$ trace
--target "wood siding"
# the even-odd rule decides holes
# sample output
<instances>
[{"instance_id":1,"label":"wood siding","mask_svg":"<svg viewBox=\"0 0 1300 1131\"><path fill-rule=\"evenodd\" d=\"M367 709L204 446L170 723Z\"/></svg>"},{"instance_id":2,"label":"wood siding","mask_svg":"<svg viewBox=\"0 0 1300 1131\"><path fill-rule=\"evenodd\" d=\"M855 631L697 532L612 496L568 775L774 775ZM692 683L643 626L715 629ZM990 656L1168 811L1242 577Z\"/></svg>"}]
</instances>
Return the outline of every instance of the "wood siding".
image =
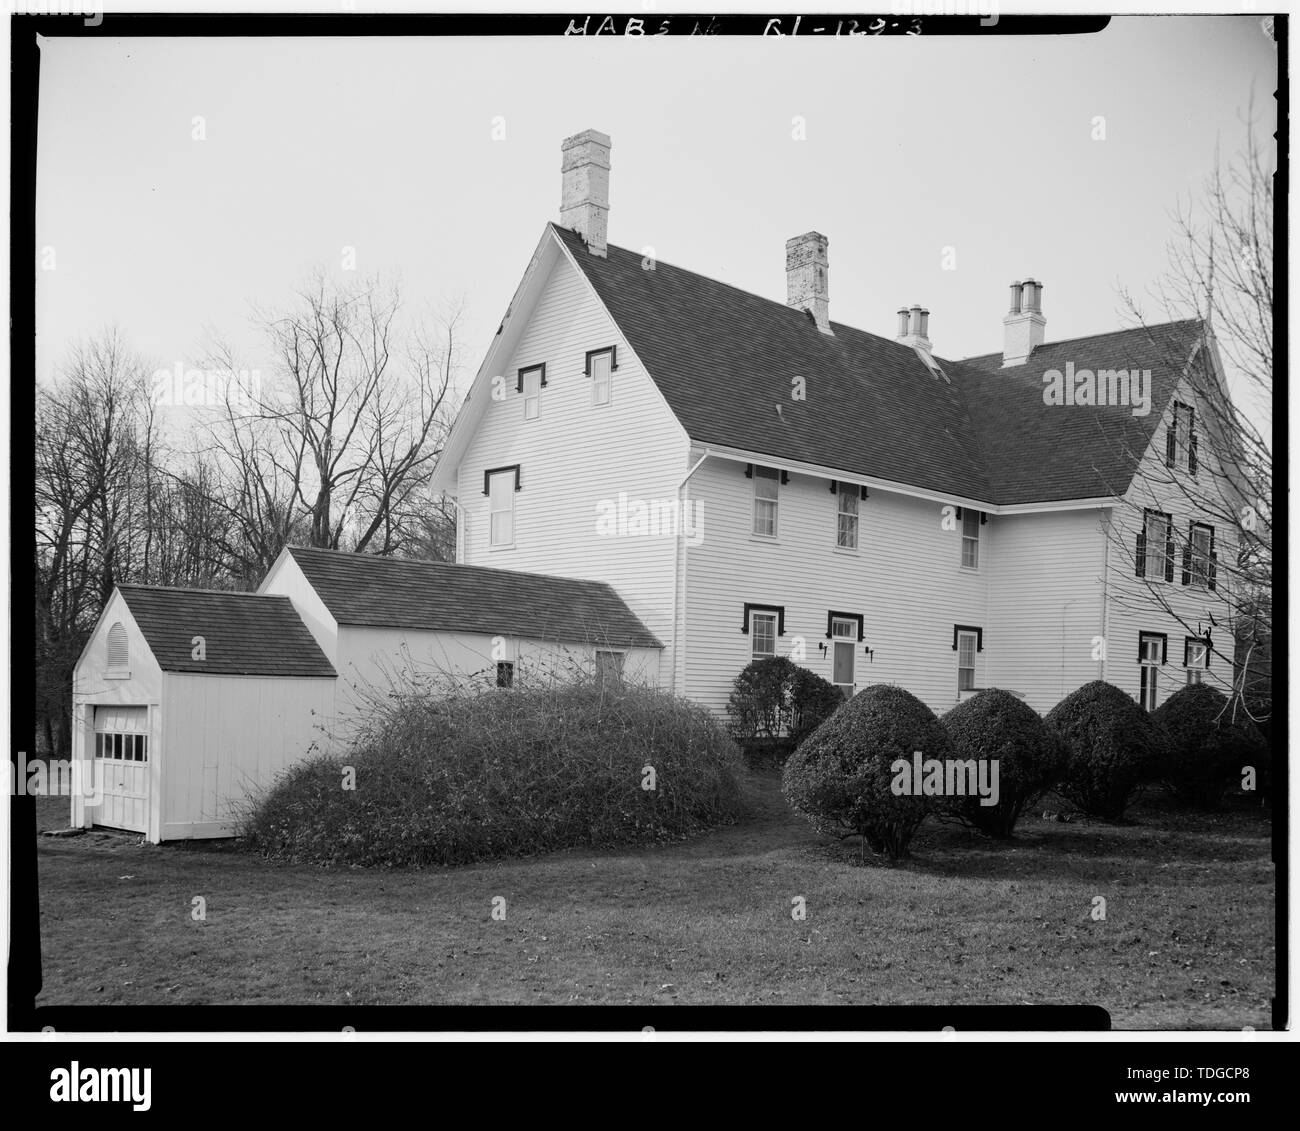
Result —
<instances>
[{"instance_id":1,"label":"wood siding","mask_svg":"<svg viewBox=\"0 0 1300 1131\"><path fill-rule=\"evenodd\" d=\"M333 725L336 680L197 675L169 672L164 675L161 749L161 840L232 836L239 807L251 791L272 785L278 774L316 750L327 750Z\"/></svg>"},{"instance_id":2,"label":"wood siding","mask_svg":"<svg viewBox=\"0 0 1300 1131\"><path fill-rule=\"evenodd\" d=\"M745 476L745 464L711 457L690 480L690 498L703 504L703 536L699 545L686 548L685 693L716 711L723 712L734 678L751 659L751 638L741 631L745 603L768 603L785 607L785 630L777 649L788 656L802 642L802 663L828 680L832 678L832 649L827 638L827 615L832 611L863 616L864 641L854 643L856 687L892 682L911 691L939 713L957 702L957 654L952 648L954 624L984 628L984 650L976 655L976 687L986 686L988 663L1002 636L989 622L989 579L998 557L996 518L980 527L980 564L976 571L961 568L961 522L952 518L944 529L943 505L875 489L859 505L858 552L836 549L837 498L827 479L793 473L780 489L777 539L769 540L752 536L754 480ZM875 651L870 661L863 651L867 645Z\"/></svg>"},{"instance_id":3,"label":"wood siding","mask_svg":"<svg viewBox=\"0 0 1300 1131\"><path fill-rule=\"evenodd\" d=\"M677 487L687 470L688 441L662 397L586 283L565 256L553 268L508 366L502 367L504 397L490 403L458 469L459 561L469 564L607 581L664 645L671 645L675 540L671 535L621 533L616 521L621 498L625 512L638 501L662 506L676 500ZM484 470L519 463L521 488L515 495L515 548L490 549L487 498L483 493ZM588 351L616 345L618 369L613 374L611 404L593 407L591 383L585 371ZM515 390L518 369L545 363L546 375L538 419L525 420L523 397ZM614 516L613 533L597 522L611 512ZM672 661L665 655L664 673Z\"/></svg>"}]
</instances>

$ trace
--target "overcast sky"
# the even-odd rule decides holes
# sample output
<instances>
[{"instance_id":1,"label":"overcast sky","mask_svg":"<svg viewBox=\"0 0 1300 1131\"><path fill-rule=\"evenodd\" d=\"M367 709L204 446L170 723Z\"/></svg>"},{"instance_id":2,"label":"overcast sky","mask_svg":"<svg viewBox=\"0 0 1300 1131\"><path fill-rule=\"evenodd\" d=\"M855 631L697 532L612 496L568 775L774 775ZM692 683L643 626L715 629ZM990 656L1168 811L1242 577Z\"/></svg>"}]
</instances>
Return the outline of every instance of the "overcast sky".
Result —
<instances>
[{"instance_id":1,"label":"overcast sky","mask_svg":"<svg viewBox=\"0 0 1300 1131\"><path fill-rule=\"evenodd\" d=\"M1043 281L1049 341L1118 328L1118 284L1142 291L1166 268L1171 210L1211 172L1216 146L1235 151L1252 86L1264 131L1272 132L1277 55L1257 16L1120 18L1098 36L814 39L373 39L43 40L36 245L55 249L55 271L37 270L38 374L47 378L72 341L115 322L135 347L160 366L201 364L205 326L236 340L261 365L248 320L250 302L278 305L315 264L341 272L341 248L356 247L358 272L400 273L408 303L418 309L459 293L469 301L469 372L479 364L547 220L558 219L561 139L591 126L613 137L610 241L784 302L784 239L814 228L829 236L831 318L892 337L900 304L925 304L937 353L953 358L1000 349L1008 282L1031 275ZM956 271L943 269L944 248L955 248ZM492 140L495 117L504 118L505 140ZM207 140L191 137L201 115ZM792 138L802 117L807 140Z\"/></svg>"}]
</instances>

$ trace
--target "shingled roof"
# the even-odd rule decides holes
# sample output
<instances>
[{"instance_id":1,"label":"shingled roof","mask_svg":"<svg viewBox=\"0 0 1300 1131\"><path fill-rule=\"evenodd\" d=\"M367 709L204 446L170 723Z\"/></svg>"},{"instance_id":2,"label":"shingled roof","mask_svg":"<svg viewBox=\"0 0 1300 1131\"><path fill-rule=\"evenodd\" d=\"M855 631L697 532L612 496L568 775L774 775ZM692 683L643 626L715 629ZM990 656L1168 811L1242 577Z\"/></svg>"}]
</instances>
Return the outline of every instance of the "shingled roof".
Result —
<instances>
[{"instance_id":1,"label":"shingled roof","mask_svg":"<svg viewBox=\"0 0 1300 1131\"><path fill-rule=\"evenodd\" d=\"M1127 489L1203 327L1198 319L1044 344L1035 348L1023 364L1002 369L1002 355L990 354L944 365L959 390L984 452L993 501L999 504L1054 501L1121 494ZM1071 362L1076 370L1151 370L1151 403L1149 413L1135 417L1130 406L1069 407L1044 404L1043 375L1051 369L1064 373Z\"/></svg>"},{"instance_id":2,"label":"shingled roof","mask_svg":"<svg viewBox=\"0 0 1300 1131\"><path fill-rule=\"evenodd\" d=\"M337 623L415 630L511 635L549 641L632 647L663 647L608 583L460 564L411 561L319 549L289 548L290 553Z\"/></svg>"},{"instance_id":3,"label":"shingled roof","mask_svg":"<svg viewBox=\"0 0 1300 1131\"><path fill-rule=\"evenodd\" d=\"M117 586L161 669L167 671L201 674L332 678L337 674L287 597L223 591L121 585ZM194 636L204 637L205 660L192 659Z\"/></svg>"},{"instance_id":4,"label":"shingled roof","mask_svg":"<svg viewBox=\"0 0 1300 1131\"><path fill-rule=\"evenodd\" d=\"M1000 354L957 362L936 358L951 382L935 375L910 346L832 321L833 336L819 332L809 314L660 261L645 271L642 253L609 245L606 258L589 254L579 234L552 225L693 441L769 455L997 505L1089 498L1125 492L1179 372L1201 327L1195 320L1039 346L1024 365L1002 370ZM1134 417L1126 407L1081 411L1042 403L1042 374L1069 361L1079 368L1151 368L1154 401L1149 417ZM807 399L791 400L792 377L806 378Z\"/></svg>"}]
</instances>

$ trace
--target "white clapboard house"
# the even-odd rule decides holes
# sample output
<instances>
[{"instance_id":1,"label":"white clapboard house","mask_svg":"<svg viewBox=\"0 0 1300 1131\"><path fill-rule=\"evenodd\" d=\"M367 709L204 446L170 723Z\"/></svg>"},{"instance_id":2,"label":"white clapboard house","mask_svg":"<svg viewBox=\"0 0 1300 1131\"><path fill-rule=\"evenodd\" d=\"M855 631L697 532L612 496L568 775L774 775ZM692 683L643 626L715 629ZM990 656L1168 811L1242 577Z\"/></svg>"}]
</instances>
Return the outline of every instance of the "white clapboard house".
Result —
<instances>
[{"instance_id":1,"label":"white clapboard house","mask_svg":"<svg viewBox=\"0 0 1300 1131\"><path fill-rule=\"evenodd\" d=\"M506 688L531 669L545 676L568 664L654 683L722 712L735 677L753 658L785 653L851 693L869 683L898 683L941 712L986 686L1013 690L1041 713L1088 680L1109 679L1152 708L1187 681L1231 679L1231 635L1215 642L1200 626L1228 624L1217 561L1235 552L1228 536L1163 480L1210 491L1217 478L1187 375L1197 365L1223 380L1212 341L1195 321L1047 344L1039 281L1012 285L1002 353L952 362L933 355L925 309L902 309L893 339L830 320L827 238L814 232L786 241L787 303L775 302L607 242L610 139L591 130L563 142L561 222L547 225L456 420L434 476L458 506L457 564L412 563L318 550L285 549L255 595L119 587L75 669L74 752L95 762L96 802L74 801L73 822L138 830L153 840L228 835L240 799L307 752L344 738L374 692L429 672ZM1150 374L1149 409L1046 402L1044 374ZM1177 617L1150 596L1157 585Z\"/></svg>"},{"instance_id":2,"label":"white clapboard house","mask_svg":"<svg viewBox=\"0 0 1300 1131\"><path fill-rule=\"evenodd\" d=\"M813 231L785 242L785 305L607 242L611 139L590 129L563 142L560 222L547 224L452 431L435 475L458 505L458 561L608 581L664 646L665 684L721 712L736 674L754 657L786 653L851 693L868 683L895 682L942 712L981 687L1012 689L1041 712L1087 681L1105 678L1153 707L1188 680L1230 678L1232 649L1216 562L1235 552L1206 514L1152 483L1174 477L1211 492L1217 478L1205 443L1197 453L1198 408L1186 375L1196 365L1223 379L1212 342L1195 320L1048 344L1039 281L1012 284L1001 353L953 362L933 355L925 309L901 309L896 337L883 337L830 318L827 238ZM1120 404L1046 403L1044 375L1056 369L1071 378L1089 369L1118 397L1122 375L1151 373L1149 412L1133 402L1142 380ZM1159 586L1178 618L1153 599L1147 581ZM1224 640L1206 645L1212 614Z\"/></svg>"}]
</instances>

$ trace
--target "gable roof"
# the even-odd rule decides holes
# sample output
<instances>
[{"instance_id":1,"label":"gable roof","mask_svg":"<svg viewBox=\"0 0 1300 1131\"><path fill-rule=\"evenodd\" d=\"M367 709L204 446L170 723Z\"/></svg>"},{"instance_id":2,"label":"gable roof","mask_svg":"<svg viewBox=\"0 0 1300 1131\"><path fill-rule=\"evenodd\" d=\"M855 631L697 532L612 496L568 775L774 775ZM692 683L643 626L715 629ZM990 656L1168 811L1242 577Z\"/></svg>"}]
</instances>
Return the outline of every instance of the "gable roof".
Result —
<instances>
[{"instance_id":1,"label":"gable roof","mask_svg":"<svg viewBox=\"0 0 1300 1131\"><path fill-rule=\"evenodd\" d=\"M654 271L642 269L643 254L611 245L605 258L590 255L578 234L553 226L692 440L780 457L791 457L867 477L875 477L961 497L987 498L987 482L978 443L955 388L933 374L911 347L833 321L834 335L822 334L807 313L657 260ZM793 378L806 380L806 399L792 399Z\"/></svg>"},{"instance_id":2,"label":"gable roof","mask_svg":"<svg viewBox=\"0 0 1300 1131\"><path fill-rule=\"evenodd\" d=\"M337 551L291 547L287 550L338 624L524 637L548 641L656 648L663 647L608 583L460 564L411 561Z\"/></svg>"},{"instance_id":3,"label":"gable roof","mask_svg":"<svg viewBox=\"0 0 1300 1131\"><path fill-rule=\"evenodd\" d=\"M1066 500L1079 497L1121 495L1127 490L1203 329L1200 320L1189 320L1043 344L1035 348L1023 364L1002 369L1002 354L981 355L947 367L958 386L985 451L993 497L999 503ZM1150 412L1136 417L1129 405L1077 407L1044 404L1044 374L1053 369L1064 374L1068 364L1079 370L1150 370Z\"/></svg>"},{"instance_id":4,"label":"gable roof","mask_svg":"<svg viewBox=\"0 0 1300 1131\"><path fill-rule=\"evenodd\" d=\"M164 588L123 584L117 587L162 670L197 674L333 678L337 674L287 597L224 591ZM203 636L206 659L192 659L193 636Z\"/></svg>"},{"instance_id":5,"label":"gable roof","mask_svg":"<svg viewBox=\"0 0 1300 1131\"><path fill-rule=\"evenodd\" d=\"M643 254L609 244L607 257L591 256L579 234L551 225L693 440L793 460L999 506L1123 495L1203 326L1197 319L1038 346L1024 365L1002 369L1000 353L955 361L936 358L950 381L935 375L912 347L833 321L833 335L822 334L806 313L657 260L654 271L642 269ZM1071 360L1077 369L1152 369L1151 414L1136 418L1126 406L1082 410L1042 403L1042 374ZM791 399L792 377L806 378L806 400Z\"/></svg>"}]
</instances>

